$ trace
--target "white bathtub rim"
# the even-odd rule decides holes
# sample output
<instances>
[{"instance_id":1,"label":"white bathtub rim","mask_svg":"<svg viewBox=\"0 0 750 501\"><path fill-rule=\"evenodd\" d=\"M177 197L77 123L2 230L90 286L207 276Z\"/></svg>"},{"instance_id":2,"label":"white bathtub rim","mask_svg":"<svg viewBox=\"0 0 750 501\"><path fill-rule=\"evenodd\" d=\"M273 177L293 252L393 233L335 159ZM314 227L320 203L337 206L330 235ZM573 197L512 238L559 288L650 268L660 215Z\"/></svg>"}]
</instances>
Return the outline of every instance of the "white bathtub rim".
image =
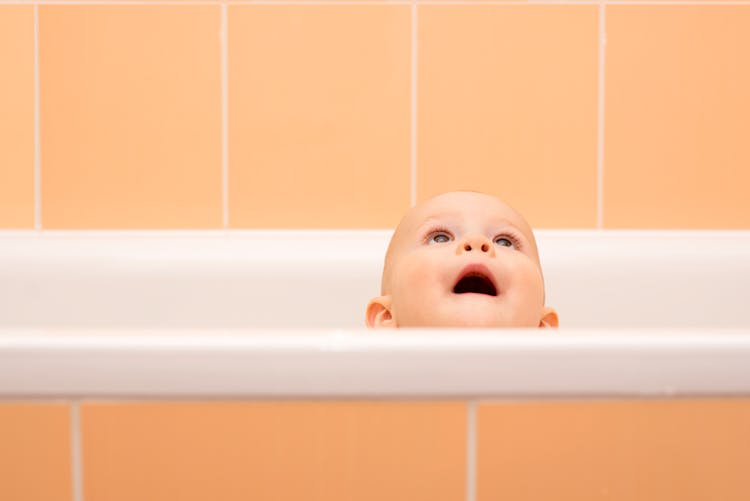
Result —
<instances>
[{"instance_id":1,"label":"white bathtub rim","mask_svg":"<svg viewBox=\"0 0 750 501\"><path fill-rule=\"evenodd\" d=\"M386 332L361 330L311 331L167 331L108 330L84 332L44 330L0 331L0 399L37 398L514 398L750 396L750 329L624 329L614 332L591 329L544 331L517 330L480 332L473 330Z\"/></svg>"}]
</instances>

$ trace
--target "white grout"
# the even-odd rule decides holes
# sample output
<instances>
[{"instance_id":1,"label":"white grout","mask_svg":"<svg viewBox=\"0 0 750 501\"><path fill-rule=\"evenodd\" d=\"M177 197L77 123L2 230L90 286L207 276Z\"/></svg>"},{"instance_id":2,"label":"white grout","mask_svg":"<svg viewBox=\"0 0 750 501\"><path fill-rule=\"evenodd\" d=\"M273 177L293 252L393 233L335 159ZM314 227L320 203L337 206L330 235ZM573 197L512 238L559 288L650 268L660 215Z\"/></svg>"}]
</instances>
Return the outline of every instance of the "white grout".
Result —
<instances>
[{"instance_id":1,"label":"white grout","mask_svg":"<svg viewBox=\"0 0 750 501\"><path fill-rule=\"evenodd\" d=\"M417 204L417 101L418 96L417 91L418 65L418 14L417 3L413 2L411 8L411 111L411 131L410 138L411 142L410 177L410 204L412 208Z\"/></svg>"},{"instance_id":2,"label":"white grout","mask_svg":"<svg viewBox=\"0 0 750 501\"><path fill-rule=\"evenodd\" d=\"M235 1L211 0L202 0L190 1L180 0L170 1L158 0L152 1L140 0L0 0L0 5L144 5L150 6L155 5L161 6L170 5L180 6L215 5L385 5L433 5L470 6L493 5L498 6L521 5L647 5L672 6L699 5L713 6L730 5L750 5L750 0L725 1L721 0L712 1L704 0L677 0L673 1L665 0L533 0L524 1L512 0L506 1L482 0L468 0L460 2L455 0L374 0L332 0L328 1L324 0L239 0Z\"/></svg>"},{"instance_id":3,"label":"white grout","mask_svg":"<svg viewBox=\"0 0 750 501\"><path fill-rule=\"evenodd\" d=\"M71 449L72 501L83 501L82 480L82 464L81 441L80 416L80 407L78 401L72 401L70 405L71 437Z\"/></svg>"},{"instance_id":4,"label":"white grout","mask_svg":"<svg viewBox=\"0 0 750 501\"><path fill-rule=\"evenodd\" d=\"M34 136L34 170L33 179L34 201L34 229L38 231L42 229L41 215L41 156L40 133L40 80L39 47L39 18L38 5L34 5L33 13L34 33L34 44L33 48L34 56L34 83L33 96L34 104L33 116L34 124L33 134Z\"/></svg>"},{"instance_id":5,"label":"white grout","mask_svg":"<svg viewBox=\"0 0 750 501\"><path fill-rule=\"evenodd\" d=\"M85 0L75 0L71 1L61 0L56 1L54 0L0 0L0 5L32 5L37 6L48 5L58 5L62 6L79 5L157 5L161 6L168 5L218 5L222 2L216 0L210 1L157 1L151 2L143 0L135 0L131 1L127 0L93 0L89 1Z\"/></svg>"},{"instance_id":6,"label":"white grout","mask_svg":"<svg viewBox=\"0 0 750 501\"><path fill-rule=\"evenodd\" d=\"M104 239L118 239L122 238L145 239L157 238L190 239L196 238L210 240L224 237L228 235L238 239L310 237L315 236L331 238L383 238L387 240L392 234L393 228L384 227L379 229L244 229L209 229L193 230L171 229L141 230L96 229L90 230L76 230L54 229L38 232L32 229L0 229L0 238L21 239L32 237L45 239L70 240L91 238ZM659 238L678 239L688 237L718 239L750 239L750 229L580 229L562 229L540 228L535 230L536 237L557 239L564 237L589 238L597 237L603 239L619 237L632 238Z\"/></svg>"},{"instance_id":7,"label":"white grout","mask_svg":"<svg viewBox=\"0 0 750 501\"><path fill-rule=\"evenodd\" d=\"M476 449L477 437L476 400L469 400L467 404L467 456L466 501L476 501Z\"/></svg>"},{"instance_id":8,"label":"white grout","mask_svg":"<svg viewBox=\"0 0 750 501\"><path fill-rule=\"evenodd\" d=\"M226 3L222 3L221 10L220 45L221 61L221 143L222 151L221 155L222 175L222 225L224 229L229 229L229 144L228 115L229 111L228 106L228 8Z\"/></svg>"},{"instance_id":9,"label":"white grout","mask_svg":"<svg viewBox=\"0 0 750 501\"><path fill-rule=\"evenodd\" d=\"M605 144L604 140L605 114L605 73L606 51L606 6L603 2L599 7L599 29L598 52L598 100L597 155L597 193L596 197L597 209L597 221L596 226L599 230L604 228L604 148Z\"/></svg>"},{"instance_id":10,"label":"white grout","mask_svg":"<svg viewBox=\"0 0 750 501\"><path fill-rule=\"evenodd\" d=\"M177 0L173 1L165 0L148 1L144 0L40 0L0 0L0 4L8 3L19 4L60 5L156 5L162 6L167 5L241 5L364 5L411 5L413 0L277 0L244 0L234 1L212 0Z\"/></svg>"},{"instance_id":11,"label":"white grout","mask_svg":"<svg viewBox=\"0 0 750 501\"><path fill-rule=\"evenodd\" d=\"M228 2L233 5L325 5L382 5L386 6L391 5L412 5L415 0L321 0L281 0L277 1L273 0L237 0Z\"/></svg>"}]
</instances>

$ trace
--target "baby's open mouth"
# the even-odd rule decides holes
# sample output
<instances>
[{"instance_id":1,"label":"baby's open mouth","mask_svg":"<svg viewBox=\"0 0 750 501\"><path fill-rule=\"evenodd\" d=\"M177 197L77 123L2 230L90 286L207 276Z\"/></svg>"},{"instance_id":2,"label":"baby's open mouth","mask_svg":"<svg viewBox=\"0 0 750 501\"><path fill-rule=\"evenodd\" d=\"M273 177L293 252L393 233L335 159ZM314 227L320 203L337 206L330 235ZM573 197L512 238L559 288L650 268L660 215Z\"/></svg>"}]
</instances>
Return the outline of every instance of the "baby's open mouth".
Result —
<instances>
[{"instance_id":1,"label":"baby's open mouth","mask_svg":"<svg viewBox=\"0 0 750 501\"><path fill-rule=\"evenodd\" d=\"M453 293L459 294L472 293L482 294L492 296L497 296L497 290L490 273L484 266L469 266L461 273L460 278L453 288Z\"/></svg>"}]
</instances>

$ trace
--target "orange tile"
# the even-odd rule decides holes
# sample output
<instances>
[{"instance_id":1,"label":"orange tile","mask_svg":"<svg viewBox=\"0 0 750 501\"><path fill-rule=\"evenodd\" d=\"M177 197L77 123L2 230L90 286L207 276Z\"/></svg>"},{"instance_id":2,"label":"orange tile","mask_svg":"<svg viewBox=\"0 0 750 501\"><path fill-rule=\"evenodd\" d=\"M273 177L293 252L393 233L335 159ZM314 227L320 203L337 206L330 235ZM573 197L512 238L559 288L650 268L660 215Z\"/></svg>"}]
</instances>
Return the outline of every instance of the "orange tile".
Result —
<instances>
[{"instance_id":1,"label":"orange tile","mask_svg":"<svg viewBox=\"0 0 750 501\"><path fill-rule=\"evenodd\" d=\"M742 501L750 499L750 483L746 482L750 460L750 400L611 401L481 404L478 408L477 501L508 499L516 501L549 499L578 501L607 499L614 501L655 500L701 501L711 499L726 501Z\"/></svg>"},{"instance_id":2,"label":"orange tile","mask_svg":"<svg viewBox=\"0 0 750 501\"><path fill-rule=\"evenodd\" d=\"M686 4L716 4L721 5L724 0L654 0L643 2L640 0L611 0L612 3L607 2L611 5L614 4L626 5L627 4L640 3L641 5L645 3L658 4L666 3L669 4L673 3Z\"/></svg>"},{"instance_id":3,"label":"orange tile","mask_svg":"<svg viewBox=\"0 0 750 501\"><path fill-rule=\"evenodd\" d=\"M455 501L465 496L465 404L449 402L264 402L158 403L88 404L82 406L84 499L131 500L136 499L225 500L303 500L316 501L359 500Z\"/></svg>"},{"instance_id":4,"label":"orange tile","mask_svg":"<svg viewBox=\"0 0 750 501\"><path fill-rule=\"evenodd\" d=\"M495 4L500 3L518 3L518 0L472 0L472 3L491 3ZM432 3L434 3L441 4L439 3L452 4L457 4L456 0L428 0ZM674 1L680 1L676 0ZM525 0L528 1L530 0Z\"/></svg>"},{"instance_id":5,"label":"orange tile","mask_svg":"<svg viewBox=\"0 0 750 501\"><path fill-rule=\"evenodd\" d=\"M62 404L38 404L0 403L0 499L11 501L61 501L72 500L70 421L69 406Z\"/></svg>"},{"instance_id":6,"label":"orange tile","mask_svg":"<svg viewBox=\"0 0 750 501\"><path fill-rule=\"evenodd\" d=\"M410 202L410 7L369 5L257 6L242 5L229 7L229 140L230 226L237 228L383 228L395 226Z\"/></svg>"},{"instance_id":7,"label":"orange tile","mask_svg":"<svg viewBox=\"0 0 750 501\"><path fill-rule=\"evenodd\" d=\"M34 224L34 38L34 15L32 6L2 5L0 9L0 90L0 228L32 228Z\"/></svg>"},{"instance_id":8,"label":"orange tile","mask_svg":"<svg viewBox=\"0 0 750 501\"><path fill-rule=\"evenodd\" d=\"M430 5L419 8L418 196L420 200L441 192L462 189L478 190L497 195L518 209L534 227L591 227L596 226L598 14L597 6L521 5L458 6Z\"/></svg>"},{"instance_id":9,"label":"orange tile","mask_svg":"<svg viewBox=\"0 0 750 501\"><path fill-rule=\"evenodd\" d=\"M747 63L750 46L750 6L607 6L607 30L604 222L608 228L750 228L750 197L746 194L750 180L747 118L750 114L750 67Z\"/></svg>"},{"instance_id":10,"label":"orange tile","mask_svg":"<svg viewBox=\"0 0 750 501\"><path fill-rule=\"evenodd\" d=\"M220 39L220 6L129 5L125 6L44 5L40 7L42 209L43 227L60 229L133 228L217 228L222 224Z\"/></svg>"}]
</instances>

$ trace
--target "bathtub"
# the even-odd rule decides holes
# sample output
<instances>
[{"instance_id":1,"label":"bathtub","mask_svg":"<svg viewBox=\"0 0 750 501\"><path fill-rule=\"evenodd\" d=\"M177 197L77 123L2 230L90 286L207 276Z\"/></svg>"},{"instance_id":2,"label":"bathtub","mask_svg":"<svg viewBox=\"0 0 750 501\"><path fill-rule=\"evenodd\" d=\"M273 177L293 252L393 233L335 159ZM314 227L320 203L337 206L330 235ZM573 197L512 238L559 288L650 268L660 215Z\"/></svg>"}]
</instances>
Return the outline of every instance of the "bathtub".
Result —
<instances>
[{"instance_id":1,"label":"bathtub","mask_svg":"<svg viewBox=\"0 0 750 501\"><path fill-rule=\"evenodd\" d=\"M560 314L561 328L554 331L532 330L477 331L457 330L367 331L364 327L364 306L377 292L389 231L0 232L0 398L177 397L287 398L292 397L499 397L744 395L750 393L750 232L650 231L537 231L549 302Z\"/></svg>"},{"instance_id":2,"label":"bathtub","mask_svg":"<svg viewBox=\"0 0 750 501\"><path fill-rule=\"evenodd\" d=\"M390 231L72 232L0 232L0 464L4 464L0 495L4 500L63 499L74 501L148 499L419 500L660 499L707 499L701 493L716 493L716 499L741 501L750 498L745 472L750 461L750 232L537 231L549 302L560 314L560 330L365 330L364 306L378 291L382 261Z\"/></svg>"}]
</instances>

